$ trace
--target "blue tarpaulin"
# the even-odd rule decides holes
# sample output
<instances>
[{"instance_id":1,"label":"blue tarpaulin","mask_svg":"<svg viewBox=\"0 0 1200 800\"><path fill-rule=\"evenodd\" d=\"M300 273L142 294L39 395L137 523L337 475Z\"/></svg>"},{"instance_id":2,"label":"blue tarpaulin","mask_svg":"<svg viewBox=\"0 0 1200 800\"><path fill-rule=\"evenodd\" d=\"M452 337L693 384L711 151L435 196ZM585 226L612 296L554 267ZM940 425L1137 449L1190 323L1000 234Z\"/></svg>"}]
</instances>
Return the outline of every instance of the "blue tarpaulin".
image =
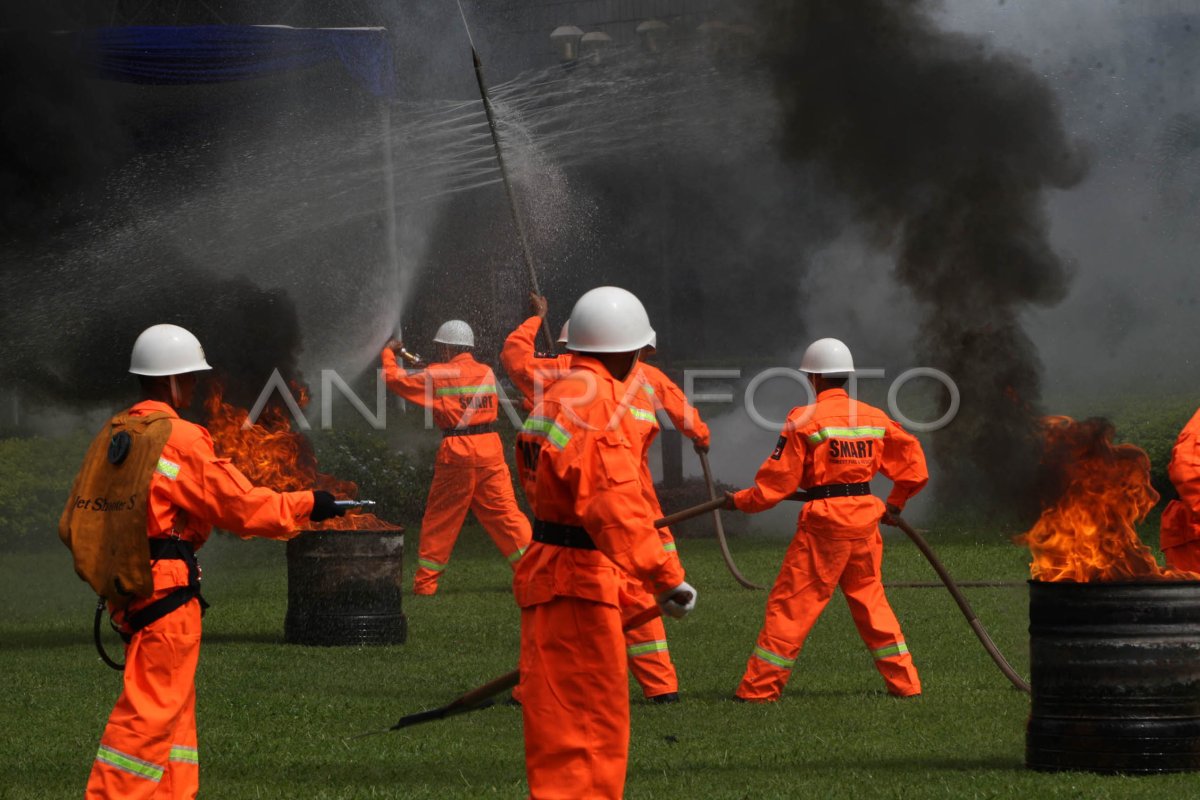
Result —
<instances>
[{"instance_id":1,"label":"blue tarpaulin","mask_svg":"<svg viewBox=\"0 0 1200 800\"><path fill-rule=\"evenodd\" d=\"M167 85L225 82L257 78L338 60L355 80L376 96L389 96L394 93L395 79L391 42L384 28L294 28L283 26L139 26L97 29L81 34L83 57L102 78L125 82Z\"/></svg>"}]
</instances>

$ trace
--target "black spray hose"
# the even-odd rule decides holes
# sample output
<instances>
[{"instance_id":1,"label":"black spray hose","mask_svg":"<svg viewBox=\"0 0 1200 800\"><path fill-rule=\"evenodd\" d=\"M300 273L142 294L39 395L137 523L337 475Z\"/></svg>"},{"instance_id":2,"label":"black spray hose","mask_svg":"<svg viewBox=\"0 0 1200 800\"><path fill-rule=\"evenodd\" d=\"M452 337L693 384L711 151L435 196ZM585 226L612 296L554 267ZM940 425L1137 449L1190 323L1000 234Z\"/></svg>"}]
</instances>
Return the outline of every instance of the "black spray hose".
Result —
<instances>
[{"instance_id":1,"label":"black spray hose","mask_svg":"<svg viewBox=\"0 0 1200 800\"><path fill-rule=\"evenodd\" d=\"M951 576L923 537L898 515L893 514L889 517L909 538L917 547L929 562L954 599L972 629L996 665L1014 687L1027 694L1031 692L1031 687L1011 666L995 644Z\"/></svg>"},{"instance_id":2,"label":"black spray hose","mask_svg":"<svg viewBox=\"0 0 1200 800\"><path fill-rule=\"evenodd\" d=\"M762 590L767 588L751 581L744 576L737 567L730 552L719 509L714 509L713 513L715 529L723 558L728 569L736 581L745 588L755 590ZM697 450L711 500L718 500L718 495L706 452ZM723 494L720 499L724 499Z\"/></svg>"},{"instance_id":3,"label":"black spray hose","mask_svg":"<svg viewBox=\"0 0 1200 800\"><path fill-rule=\"evenodd\" d=\"M114 661L107 653L104 648L101 638L101 621L106 608L106 602L104 598L99 598L95 611L93 628L94 642L97 650L103 662L113 669L119 671L124 671L125 665Z\"/></svg>"}]
</instances>

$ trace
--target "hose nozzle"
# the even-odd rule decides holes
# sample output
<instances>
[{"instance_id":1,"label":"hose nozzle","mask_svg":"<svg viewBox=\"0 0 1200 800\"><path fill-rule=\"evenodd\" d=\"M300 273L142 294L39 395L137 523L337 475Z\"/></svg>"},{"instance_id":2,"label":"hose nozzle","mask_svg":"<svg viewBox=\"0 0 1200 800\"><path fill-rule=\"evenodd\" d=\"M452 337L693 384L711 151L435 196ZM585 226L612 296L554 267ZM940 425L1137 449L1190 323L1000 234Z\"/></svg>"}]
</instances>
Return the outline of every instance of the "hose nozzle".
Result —
<instances>
[{"instance_id":1,"label":"hose nozzle","mask_svg":"<svg viewBox=\"0 0 1200 800\"><path fill-rule=\"evenodd\" d=\"M369 500L354 500L345 499L333 501L336 508L350 510L369 510L374 508L377 502Z\"/></svg>"}]
</instances>

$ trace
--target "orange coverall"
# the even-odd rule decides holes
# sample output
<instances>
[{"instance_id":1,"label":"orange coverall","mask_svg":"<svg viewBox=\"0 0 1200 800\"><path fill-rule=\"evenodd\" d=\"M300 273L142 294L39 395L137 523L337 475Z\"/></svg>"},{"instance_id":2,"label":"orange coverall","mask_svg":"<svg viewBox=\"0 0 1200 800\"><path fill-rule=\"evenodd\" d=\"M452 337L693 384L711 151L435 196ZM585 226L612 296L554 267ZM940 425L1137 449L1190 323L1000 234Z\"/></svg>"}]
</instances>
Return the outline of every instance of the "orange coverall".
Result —
<instances>
[{"instance_id":1,"label":"orange coverall","mask_svg":"<svg viewBox=\"0 0 1200 800\"><path fill-rule=\"evenodd\" d=\"M518 507L499 435L491 428L497 419L498 399L493 370L475 360L470 353L461 353L445 363L436 363L421 371L406 375L390 349L384 349L381 355L387 388L407 400L432 409L434 423L444 432L436 458L434 473L421 526L418 559L419 567L414 577L414 594L435 595L440 574L445 570L468 509L473 512L510 565L519 561L531 538L529 521Z\"/></svg>"},{"instance_id":2,"label":"orange coverall","mask_svg":"<svg viewBox=\"0 0 1200 800\"><path fill-rule=\"evenodd\" d=\"M647 395L612 377L596 359L576 355L573 372L550 387L527 421L517 441L518 468L541 532L546 524L584 530L595 550L535 540L517 566L513 590L522 615L520 668L528 782L532 799L621 798L625 781L629 735L628 665L622 626L622 595L631 575L652 595L668 591L683 583L684 573L676 553L665 549L653 526L654 514L641 486L641 465L657 422Z\"/></svg>"},{"instance_id":3,"label":"orange coverall","mask_svg":"<svg viewBox=\"0 0 1200 800\"><path fill-rule=\"evenodd\" d=\"M122 692L109 717L87 785L87 799L195 798L199 787L194 680L201 640L201 608L198 600L194 599L133 634L127 648ZM183 420L165 403L147 400L132 406L130 414L143 416L157 411L172 415L172 430L150 482L146 533L151 539L178 537L198 550L206 541L214 525L250 537L289 539L305 526L313 505L311 491L277 493L267 488L255 487L226 459L217 458L208 432L202 427ZM190 583L186 562L176 559L152 561L153 595L130 604L130 614ZM125 614L114 612L114 620L122 622Z\"/></svg>"},{"instance_id":4,"label":"orange coverall","mask_svg":"<svg viewBox=\"0 0 1200 800\"><path fill-rule=\"evenodd\" d=\"M550 358L536 356L535 341L542 319L533 315L509 335L502 350L501 360L513 383L521 391L526 412L533 407L536 396L570 371L573 356L566 354ZM660 617L625 632L630 669L647 699L678 693L678 676L670 655L664 623ZM689 405L683 392L659 369L639 362L634 369L632 385L641 387L653 399L655 409L661 408L676 427L704 446L709 446L709 431L695 410ZM641 586L640 582L630 576L624 591L626 613L629 617L656 602ZM664 516L653 487L648 457L641 466L642 488L656 518ZM675 551L676 545L670 530L665 527L658 530L664 549ZM651 435L651 442L657 434L657 427Z\"/></svg>"},{"instance_id":5,"label":"orange coverall","mask_svg":"<svg viewBox=\"0 0 1200 800\"><path fill-rule=\"evenodd\" d=\"M1200 411L1197 411L1180 433L1173 449L1167 473L1179 494L1179 499L1171 501L1164 510L1161 519L1160 546L1164 553L1167 565L1175 569L1200 572Z\"/></svg>"},{"instance_id":6,"label":"orange coverall","mask_svg":"<svg viewBox=\"0 0 1200 800\"><path fill-rule=\"evenodd\" d=\"M795 535L768 598L764 624L735 695L743 700L762 702L778 701L806 637L838 585L842 590L857 628L891 694L907 697L921 693L920 681L897 620L885 596L881 578L882 538L877 524L886 509L879 499L869 495L816 499L802 506ZM880 410L850 398L844 389L828 389L819 393L816 405L793 408L774 449L758 471L754 487L737 492L733 498L739 510L754 513L771 508L798 489L845 483L866 483L879 471L895 482L887 503L900 508L929 481L925 458L919 442Z\"/></svg>"}]
</instances>

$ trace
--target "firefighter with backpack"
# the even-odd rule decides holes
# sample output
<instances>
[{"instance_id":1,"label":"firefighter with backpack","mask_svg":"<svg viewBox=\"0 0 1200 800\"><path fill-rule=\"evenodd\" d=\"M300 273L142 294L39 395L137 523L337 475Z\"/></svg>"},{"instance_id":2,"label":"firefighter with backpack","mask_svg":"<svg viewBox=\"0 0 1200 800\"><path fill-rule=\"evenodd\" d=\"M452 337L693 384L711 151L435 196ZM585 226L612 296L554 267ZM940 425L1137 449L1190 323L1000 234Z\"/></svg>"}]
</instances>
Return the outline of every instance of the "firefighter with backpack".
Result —
<instances>
[{"instance_id":1,"label":"firefighter with backpack","mask_svg":"<svg viewBox=\"0 0 1200 800\"><path fill-rule=\"evenodd\" d=\"M108 720L87 784L86 798L195 798L199 786L194 677L198 661L203 603L195 551L205 543L214 525L243 536L288 539L309 524L343 514L330 494L320 491L277 492L253 485L228 460L217 457L207 430L180 418L176 410L190 406L200 372L210 369L198 339L180 326L161 324L145 329L133 345L130 372L140 378L143 399L107 423L89 449L60 522L60 536L73 553L76 571L104 600L127 642L122 692Z\"/></svg>"}]
</instances>

